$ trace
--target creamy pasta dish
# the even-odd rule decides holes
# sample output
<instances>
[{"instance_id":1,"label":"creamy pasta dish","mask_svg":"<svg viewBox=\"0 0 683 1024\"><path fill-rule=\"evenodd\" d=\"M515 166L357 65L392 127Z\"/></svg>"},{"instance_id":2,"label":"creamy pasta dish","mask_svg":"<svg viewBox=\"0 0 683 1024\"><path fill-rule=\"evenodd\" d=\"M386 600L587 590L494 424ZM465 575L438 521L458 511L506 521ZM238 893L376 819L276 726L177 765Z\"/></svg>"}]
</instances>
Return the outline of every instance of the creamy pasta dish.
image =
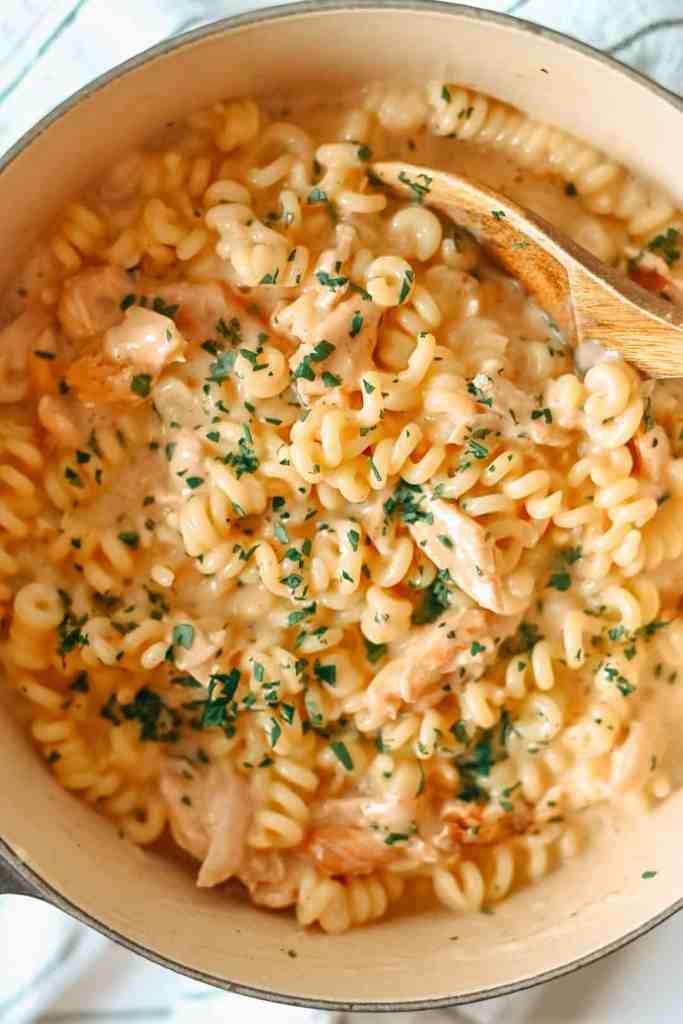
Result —
<instances>
[{"instance_id":1,"label":"creamy pasta dish","mask_svg":"<svg viewBox=\"0 0 683 1024\"><path fill-rule=\"evenodd\" d=\"M683 652L683 440L683 392L678 382L654 383L594 342L574 349L556 324L488 260L474 239L429 209L429 176L405 177L412 200L389 195L372 173L372 160L386 158L465 171L540 212L595 253L674 302L680 294L679 214L666 198L588 145L486 97L441 81L419 88L372 85L343 101L224 102L167 128L149 148L131 153L66 208L34 250L3 302L0 344L0 554L3 684L56 781L114 821L120 836L140 845L173 842L197 863L200 887L235 880L259 907L294 909L299 921L333 933L379 918L411 888L455 911L484 910L591 844L584 809L604 801L644 810L671 791L660 694L675 684Z\"/></svg>"}]
</instances>

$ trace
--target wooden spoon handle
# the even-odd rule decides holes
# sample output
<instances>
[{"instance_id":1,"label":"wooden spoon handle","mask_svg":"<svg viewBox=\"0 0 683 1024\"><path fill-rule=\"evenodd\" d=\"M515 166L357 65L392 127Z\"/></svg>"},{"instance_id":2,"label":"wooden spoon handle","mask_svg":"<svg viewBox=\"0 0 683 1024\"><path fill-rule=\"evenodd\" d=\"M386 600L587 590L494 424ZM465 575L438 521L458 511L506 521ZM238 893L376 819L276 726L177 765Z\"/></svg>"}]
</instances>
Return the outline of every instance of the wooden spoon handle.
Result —
<instances>
[{"instance_id":1,"label":"wooden spoon handle","mask_svg":"<svg viewBox=\"0 0 683 1024\"><path fill-rule=\"evenodd\" d=\"M617 270L605 264L534 212L524 209L508 198L462 176L397 162L375 163L372 170L383 183L442 211L477 238L501 266L521 282L544 310L572 341L591 339L618 351L642 370L660 377L683 377L683 309L643 289Z\"/></svg>"}]
</instances>

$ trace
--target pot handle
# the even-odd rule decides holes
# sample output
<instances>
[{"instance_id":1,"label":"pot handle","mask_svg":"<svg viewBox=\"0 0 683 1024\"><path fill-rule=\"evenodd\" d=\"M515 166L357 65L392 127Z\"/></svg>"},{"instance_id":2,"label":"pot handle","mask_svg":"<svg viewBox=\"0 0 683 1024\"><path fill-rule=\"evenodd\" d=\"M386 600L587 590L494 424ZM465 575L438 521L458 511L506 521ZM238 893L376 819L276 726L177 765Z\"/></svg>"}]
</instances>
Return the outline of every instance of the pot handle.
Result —
<instances>
[{"instance_id":1,"label":"pot handle","mask_svg":"<svg viewBox=\"0 0 683 1024\"><path fill-rule=\"evenodd\" d=\"M41 897L39 891L12 866L0 853L0 896L5 895L23 895L35 897Z\"/></svg>"}]
</instances>

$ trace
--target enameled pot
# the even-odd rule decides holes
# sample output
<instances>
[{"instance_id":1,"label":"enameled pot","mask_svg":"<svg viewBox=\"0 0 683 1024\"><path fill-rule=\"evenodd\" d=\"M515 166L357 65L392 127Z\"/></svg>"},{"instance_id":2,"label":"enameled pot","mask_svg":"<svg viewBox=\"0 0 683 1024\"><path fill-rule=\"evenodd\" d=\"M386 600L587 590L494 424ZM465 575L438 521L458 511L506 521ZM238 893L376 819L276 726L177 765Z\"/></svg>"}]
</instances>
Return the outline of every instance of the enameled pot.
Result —
<instances>
[{"instance_id":1,"label":"enameled pot","mask_svg":"<svg viewBox=\"0 0 683 1024\"><path fill-rule=\"evenodd\" d=\"M168 967L223 988L280 1001L333 1008L398 1010L439 1007L501 994L562 975L639 936L683 906L678 833L683 812L683 790L678 790L649 816L632 822L603 819L586 852L543 881L497 906L495 915L456 916L445 910L418 910L336 937L301 929L290 915L262 911L226 893L196 889L186 866L119 840L112 825L64 791L48 775L19 726L0 705L0 856L0 890L42 897L136 951ZM0 285L6 283L24 252L65 201L127 149L140 143L159 127L219 98L318 88L330 90L373 79L454 81L505 99L533 115L591 141L636 172L659 182L683 205L683 107L680 100L612 60L563 36L511 18L450 4L401 0L359 3L307 3L270 9L217 23L158 46L104 76L60 107L9 151L0 168L0 222L3 228ZM657 875L643 882L644 871Z\"/></svg>"}]
</instances>

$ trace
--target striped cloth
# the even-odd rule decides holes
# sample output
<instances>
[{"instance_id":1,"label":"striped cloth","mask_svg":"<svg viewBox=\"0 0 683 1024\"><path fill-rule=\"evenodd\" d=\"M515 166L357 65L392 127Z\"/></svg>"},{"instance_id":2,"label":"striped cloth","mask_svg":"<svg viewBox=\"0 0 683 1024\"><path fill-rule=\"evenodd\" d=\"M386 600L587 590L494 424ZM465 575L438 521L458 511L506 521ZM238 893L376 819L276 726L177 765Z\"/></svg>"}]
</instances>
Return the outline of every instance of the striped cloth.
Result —
<instances>
[{"instance_id":1,"label":"striped cloth","mask_svg":"<svg viewBox=\"0 0 683 1024\"><path fill-rule=\"evenodd\" d=\"M388 1024L389 1020L405 1024L669 1024L681 1021L678 952L683 945L683 914L629 948L572 976L534 990L456 1010L390 1016L332 1014L275 1005L221 992L181 977L136 957L43 903L19 897L0 897L0 1024L85 1024L166 1022L176 1024L223 1024L227 1019L252 1024L353 1024ZM266 4L257 0L0 0L0 152L6 149L43 114L90 79L162 39L221 17ZM482 0L479 6L516 15L567 32L635 66L674 91L683 91L683 0Z\"/></svg>"}]
</instances>

